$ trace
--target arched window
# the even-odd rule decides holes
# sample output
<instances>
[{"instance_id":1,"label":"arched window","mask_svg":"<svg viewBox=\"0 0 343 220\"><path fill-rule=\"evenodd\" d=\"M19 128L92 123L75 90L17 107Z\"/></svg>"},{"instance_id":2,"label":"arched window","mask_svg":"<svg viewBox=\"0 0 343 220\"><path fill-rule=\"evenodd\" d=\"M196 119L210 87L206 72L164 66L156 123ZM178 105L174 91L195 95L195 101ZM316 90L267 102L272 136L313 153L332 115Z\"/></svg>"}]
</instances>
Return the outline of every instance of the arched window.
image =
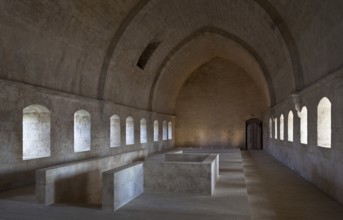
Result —
<instances>
[{"instance_id":1,"label":"arched window","mask_svg":"<svg viewBox=\"0 0 343 220\"><path fill-rule=\"evenodd\" d=\"M274 119L275 126L274 124L275 128L274 126L275 130L274 136L276 140L278 137L277 128L278 130L278 119L276 118L274 118Z\"/></svg>"},{"instance_id":2,"label":"arched window","mask_svg":"<svg viewBox=\"0 0 343 220\"><path fill-rule=\"evenodd\" d=\"M121 145L121 132L120 117L117 115L113 115L110 119L110 147L117 147Z\"/></svg>"},{"instance_id":3,"label":"arched window","mask_svg":"<svg viewBox=\"0 0 343 220\"><path fill-rule=\"evenodd\" d=\"M140 120L140 143L147 143L147 128L146 121L144 118Z\"/></svg>"},{"instance_id":4,"label":"arched window","mask_svg":"<svg viewBox=\"0 0 343 220\"><path fill-rule=\"evenodd\" d=\"M280 140L284 140L284 116L285 115L281 114L280 119Z\"/></svg>"},{"instance_id":5,"label":"arched window","mask_svg":"<svg viewBox=\"0 0 343 220\"><path fill-rule=\"evenodd\" d=\"M288 115L288 141L293 142L293 113L291 110Z\"/></svg>"},{"instance_id":6,"label":"arched window","mask_svg":"<svg viewBox=\"0 0 343 220\"><path fill-rule=\"evenodd\" d=\"M331 103L329 99L325 97L320 100L320 101L317 108L317 142L318 146L327 148L331 148Z\"/></svg>"},{"instance_id":7,"label":"arched window","mask_svg":"<svg viewBox=\"0 0 343 220\"><path fill-rule=\"evenodd\" d=\"M273 134L272 129L273 131L272 127L273 129L273 123L271 117L269 120L269 138L272 139L273 138Z\"/></svg>"},{"instance_id":8,"label":"arched window","mask_svg":"<svg viewBox=\"0 0 343 220\"><path fill-rule=\"evenodd\" d=\"M90 150L91 142L91 115L85 110L80 110L74 113L74 152L79 152L88 151Z\"/></svg>"},{"instance_id":9,"label":"arched window","mask_svg":"<svg viewBox=\"0 0 343 220\"><path fill-rule=\"evenodd\" d=\"M172 122L168 122L168 139L171 140L172 140L173 134Z\"/></svg>"},{"instance_id":10,"label":"arched window","mask_svg":"<svg viewBox=\"0 0 343 220\"><path fill-rule=\"evenodd\" d=\"M165 121L163 121L163 132L162 136L163 140L167 140L167 122Z\"/></svg>"},{"instance_id":11,"label":"arched window","mask_svg":"<svg viewBox=\"0 0 343 220\"><path fill-rule=\"evenodd\" d=\"M154 140L155 142L159 141L159 124L157 120L155 120L154 123Z\"/></svg>"},{"instance_id":12,"label":"arched window","mask_svg":"<svg viewBox=\"0 0 343 220\"><path fill-rule=\"evenodd\" d=\"M308 142L308 132L307 127L308 119L307 112L308 112L306 107L304 106L301 111L300 114L300 142L303 144L307 144Z\"/></svg>"},{"instance_id":13,"label":"arched window","mask_svg":"<svg viewBox=\"0 0 343 220\"><path fill-rule=\"evenodd\" d=\"M23 160L37 159L38 158L49 157L51 153L50 148L50 114L49 110L45 107L40 105L30 105L23 109L23 143Z\"/></svg>"},{"instance_id":14,"label":"arched window","mask_svg":"<svg viewBox=\"0 0 343 220\"><path fill-rule=\"evenodd\" d=\"M134 144L134 121L132 117L130 116L131 117L127 117L126 122L126 145L130 145Z\"/></svg>"}]
</instances>

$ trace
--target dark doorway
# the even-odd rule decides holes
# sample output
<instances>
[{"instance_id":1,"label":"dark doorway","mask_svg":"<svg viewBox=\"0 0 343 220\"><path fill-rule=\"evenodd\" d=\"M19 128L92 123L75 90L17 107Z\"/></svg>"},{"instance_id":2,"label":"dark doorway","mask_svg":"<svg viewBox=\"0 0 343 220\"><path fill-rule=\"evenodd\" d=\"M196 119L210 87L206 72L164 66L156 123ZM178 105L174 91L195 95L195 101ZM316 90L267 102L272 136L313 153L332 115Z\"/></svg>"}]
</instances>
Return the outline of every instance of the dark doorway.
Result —
<instances>
[{"instance_id":1,"label":"dark doorway","mask_svg":"<svg viewBox=\"0 0 343 220\"><path fill-rule=\"evenodd\" d=\"M246 148L247 150L252 149L262 150L262 121L258 119L254 118L253 118L246 121Z\"/></svg>"}]
</instances>

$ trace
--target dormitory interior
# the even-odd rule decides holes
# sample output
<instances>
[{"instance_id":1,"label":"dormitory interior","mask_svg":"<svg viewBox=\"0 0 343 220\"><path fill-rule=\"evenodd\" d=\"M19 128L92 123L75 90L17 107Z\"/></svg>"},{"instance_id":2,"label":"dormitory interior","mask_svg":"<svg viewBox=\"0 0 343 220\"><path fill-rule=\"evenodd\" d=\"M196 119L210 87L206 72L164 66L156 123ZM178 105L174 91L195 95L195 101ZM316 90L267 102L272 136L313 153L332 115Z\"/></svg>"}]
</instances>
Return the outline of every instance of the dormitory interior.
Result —
<instances>
[{"instance_id":1,"label":"dormitory interior","mask_svg":"<svg viewBox=\"0 0 343 220\"><path fill-rule=\"evenodd\" d=\"M320 0L215 0L128 0L0 0L0 193L35 185L35 172L39 169L113 155L124 155L144 150L144 158L179 148L183 149L240 150L244 153L257 150L281 164L331 198L342 208L343 196L343 0L324 1ZM249 121L260 122L250 127Z\"/></svg>"}]
</instances>

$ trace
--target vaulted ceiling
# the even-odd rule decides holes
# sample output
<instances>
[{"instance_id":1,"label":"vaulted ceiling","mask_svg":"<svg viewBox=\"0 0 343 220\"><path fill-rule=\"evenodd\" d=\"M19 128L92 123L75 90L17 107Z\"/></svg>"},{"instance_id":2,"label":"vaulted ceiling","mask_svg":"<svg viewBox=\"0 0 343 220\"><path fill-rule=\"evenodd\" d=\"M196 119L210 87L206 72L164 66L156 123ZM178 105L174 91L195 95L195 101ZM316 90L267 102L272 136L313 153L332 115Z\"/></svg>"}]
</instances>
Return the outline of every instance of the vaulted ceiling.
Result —
<instances>
[{"instance_id":1,"label":"vaulted ceiling","mask_svg":"<svg viewBox=\"0 0 343 220\"><path fill-rule=\"evenodd\" d=\"M16 0L16 1L0 1L0 49L0 78L57 90L78 95L110 101L120 104L165 113L174 113L177 95L186 79L195 69L217 57L233 62L242 67L262 91L269 105L273 105L330 73L342 65L343 49L343 2L339 0L324 1L316 0L215 0L174 0L170 1L154 0L101 0L89 1L85 0L35 1ZM144 69L139 68L136 64L147 45L152 42L161 42L147 62Z\"/></svg>"}]
</instances>

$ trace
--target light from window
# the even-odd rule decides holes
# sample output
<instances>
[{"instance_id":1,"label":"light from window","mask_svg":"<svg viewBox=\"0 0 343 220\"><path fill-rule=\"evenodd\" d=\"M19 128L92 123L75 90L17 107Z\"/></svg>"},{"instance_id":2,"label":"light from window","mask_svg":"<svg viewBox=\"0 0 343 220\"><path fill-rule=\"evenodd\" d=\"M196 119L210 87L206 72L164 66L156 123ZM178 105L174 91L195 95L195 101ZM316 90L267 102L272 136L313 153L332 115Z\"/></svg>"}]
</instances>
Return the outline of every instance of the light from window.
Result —
<instances>
[{"instance_id":1,"label":"light from window","mask_svg":"<svg viewBox=\"0 0 343 220\"><path fill-rule=\"evenodd\" d=\"M278 119L276 118L274 118L274 120L275 126L274 124L275 128L274 126L275 130L275 134L274 135L275 139L278 139L278 135L277 131L278 125Z\"/></svg>"},{"instance_id":2,"label":"light from window","mask_svg":"<svg viewBox=\"0 0 343 220\"><path fill-rule=\"evenodd\" d=\"M303 107L300 113L300 142L303 144L307 144L308 142L308 129L307 131L308 117L307 112L308 112L306 107Z\"/></svg>"},{"instance_id":3,"label":"light from window","mask_svg":"<svg viewBox=\"0 0 343 220\"><path fill-rule=\"evenodd\" d=\"M288 115L288 141L293 142L293 120L294 116L292 111L290 111Z\"/></svg>"},{"instance_id":4,"label":"light from window","mask_svg":"<svg viewBox=\"0 0 343 220\"><path fill-rule=\"evenodd\" d=\"M269 120L269 138L272 139L273 137L273 131L272 133L273 127L273 123L271 117Z\"/></svg>"},{"instance_id":5,"label":"light from window","mask_svg":"<svg viewBox=\"0 0 343 220\"><path fill-rule=\"evenodd\" d=\"M167 122L165 121L163 121L163 131L162 136L163 140L167 140Z\"/></svg>"},{"instance_id":6,"label":"light from window","mask_svg":"<svg viewBox=\"0 0 343 220\"><path fill-rule=\"evenodd\" d=\"M126 145L130 145L134 144L134 121L132 117L127 117L126 122Z\"/></svg>"},{"instance_id":7,"label":"light from window","mask_svg":"<svg viewBox=\"0 0 343 220\"><path fill-rule=\"evenodd\" d=\"M280 119L280 140L284 140L284 116L285 115L281 114Z\"/></svg>"},{"instance_id":8,"label":"light from window","mask_svg":"<svg viewBox=\"0 0 343 220\"><path fill-rule=\"evenodd\" d=\"M168 122L168 139L171 140L172 140L173 134L172 122Z\"/></svg>"},{"instance_id":9,"label":"light from window","mask_svg":"<svg viewBox=\"0 0 343 220\"><path fill-rule=\"evenodd\" d=\"M154 142L155 142L159 141L159 124L157 120L155 120L154 123Z\"/></svg>"},{"instance_id":10,"label":"light from window","mask_svg":"<svg viewBox=\"0 0 343 220\"><path fill-rule=\"evenodd\" d=\"M110 147L117 147L121 145L121 132L120 117L117 115L113 115L110 119Z\"/></svg>"},{"instance_id":11,"label":"light from window","mask_svg":"<svg viewBox=\"0 0 343 220\"><path fill-rule=\"evenodd\" d=\"M80 110L74 113L74 152L81 152L88 151L90 150L91 142L91 115L85 110Z\"/></svg>"},{"instance_id":12,"label":"light from window","mask_svg":"<svg viewBox=\"0 0 343 220\"><path fill-rule=\"evenodd\" d=\"M317 107L317 142L318 146L327 148L331 148L331 103L329 99L325 97L320 100L320 101Z\"/></svg>"},{"instance_id":13,"label":"light from window","mask_svg":"<svg viewBox=\"0 0 343 220\"><path fill-rule=\"evenodd\" d=\"M140 143L147 143L147 128L146 121L144 118L140 120Z\"/></svg>"},{"instance_id":14,"label":"light from window","mask_svg":"<svg viewBox=\"0 0 343 220\"><path fill-rule=\"evenodd\" d=\"M45 107L40 105L30 105L23 109L23 119L22 123L23 127L23 160L37 159L38 158L49 157L51 153L50 148L50 114L49 110Z\"/></svg>"}]
</instances>

